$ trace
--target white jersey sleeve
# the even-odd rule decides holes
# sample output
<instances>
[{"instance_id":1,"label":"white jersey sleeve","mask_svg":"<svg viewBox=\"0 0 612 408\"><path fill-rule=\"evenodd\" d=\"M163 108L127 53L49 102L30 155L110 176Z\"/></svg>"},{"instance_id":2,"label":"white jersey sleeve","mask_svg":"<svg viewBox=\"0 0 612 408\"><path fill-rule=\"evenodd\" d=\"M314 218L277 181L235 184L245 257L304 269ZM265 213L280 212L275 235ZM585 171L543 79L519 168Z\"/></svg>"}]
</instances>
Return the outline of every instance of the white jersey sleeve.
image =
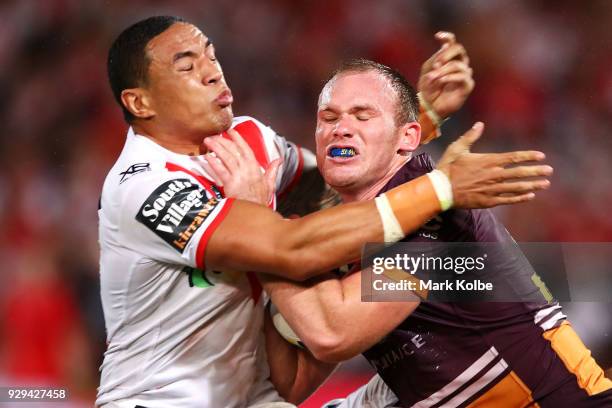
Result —
<instances>
[{"instance_id":1,"label":"white jersey sleeve","mask_svg":"<svg viewBox=\"0 0 612 408\"><path fill-rule=\"evenodd\" d=\"M338 399L324 404L322 408L395 408L399 407L399 401L397 397L389 388L379 375L375 374L369 382L353 392L343 399Z\"/></svg>"},{"instance_id":2,"label":"white jersey sleeve","mask_svg":"<svg viewBox=\"0 0 612 408\"><path fill-rule=\"evenodd\" d=\"M276 135L275 142L281 154L283 161L282 169L277 178L277 194L281 195L289 191L299 182L304 171L316 166L316 160L313 153L308 150L301 147L292 142L288 141L282 136Z\"/></svg>"},{"instance_id":3,"label":"white jersey sleeve","mask_svg":"<svg viewBox=\"0 0 612 408\"><path fill-rule=\"evenodd\" d=\"M179 172L152 171L136 176L126 182L122 194L119 211L119 229L122 233L122 245L153 260L204 269L204 256L206 244L215 229L228 212L232 199L217 197L213 193L209 192L196 180L188 174Z\"/></svg>"}]
</instances>

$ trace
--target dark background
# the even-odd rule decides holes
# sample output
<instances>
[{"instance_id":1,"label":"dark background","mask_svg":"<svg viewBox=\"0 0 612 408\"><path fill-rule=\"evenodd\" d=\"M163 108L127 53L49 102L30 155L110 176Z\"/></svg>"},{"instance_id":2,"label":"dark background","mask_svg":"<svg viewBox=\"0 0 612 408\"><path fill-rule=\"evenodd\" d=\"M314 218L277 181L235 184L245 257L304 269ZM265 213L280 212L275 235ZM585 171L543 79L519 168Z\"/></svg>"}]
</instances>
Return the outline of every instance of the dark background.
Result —
<instances>
[{"instance_id":1,"label":"dark background","mask_svg":"<svg viewBox=\"0 0 612 408\"><path fill-rule=\"evenodd\" d=\"M612 161L612 41L609 32L612 21L612 2L606 1L348 1L116 1L43 0L39 1L3 1L0 6L0 260L0 384L52 384L71 388L73 406L90 406L94 398L100 360L105 347L105 332L99 297L96 207L102 182L123 144L126 127L110 93L105 72L106 53L113 39L129 24L150 15L175 14L194 22L215 41L217 52L236 100L234 113L255 116L292 140L312 149L317 95L325 78L342 58L367 57L394 66L415 83L421 63L438 48L432 34L441 29L454 31L468 50L475 73L476 88L465 107L444 126L444 137L427 147L435 155L476 120L485 121L486 131L478 150L542 149L555 169L552 190L542 193L534 203L496 210L517 241L612 241ZM610 304L577 303L566 306L574 325L602 364L612 365ZM355 360L334 376L335 398L367 376L363 362Z\"/></svg>"}]
</instances>

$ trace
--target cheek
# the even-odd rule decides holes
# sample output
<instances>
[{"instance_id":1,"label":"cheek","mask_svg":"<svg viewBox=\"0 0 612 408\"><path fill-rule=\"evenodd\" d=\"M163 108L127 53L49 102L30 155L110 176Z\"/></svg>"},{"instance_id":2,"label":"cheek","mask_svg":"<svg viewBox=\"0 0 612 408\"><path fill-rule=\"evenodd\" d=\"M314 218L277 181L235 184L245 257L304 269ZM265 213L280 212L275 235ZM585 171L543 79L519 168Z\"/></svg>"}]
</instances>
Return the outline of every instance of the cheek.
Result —
<instances>
[{"instance_id":1,"label":"cheek","mask_svg":"<svg viewBox=\"0 0 612 408\"><path fill-rule=\"evenodd\" d=\"M382 132L379 131L375 133L371 133L372 137L365 141L367 148L368 161L372 166L376 166L388 164L393 158L398 149L398 139L392 135L388 134L391 132Z\"/></svg>"},{"instance_id":2,"label":"cheek","mask_svg":"<svg viewBox=\"0 0 612 408\"><path fill-rule=\"evenodd\" d=\"M185 91L186 87L184 82L180 78L170 77L168 78L164 77L164 79L157 81L154 91L156 101L167 109L175 110L180 104L174 103L177 101L181 101L184 97L186 92Z\"/></svg>"},{"instance_id":3,"label":"cheek","mask_svg":"<svg viewBox=\"0 0 612 408\"><path fill-rule=\"evenodd\" d=\"M325 158L326 154L326 147L327 143L325 142L326 128L324 125L319 122L317 122L315 133L315 137L316 155L319 163L320 161Z\"/></svg>"}]
</instances>

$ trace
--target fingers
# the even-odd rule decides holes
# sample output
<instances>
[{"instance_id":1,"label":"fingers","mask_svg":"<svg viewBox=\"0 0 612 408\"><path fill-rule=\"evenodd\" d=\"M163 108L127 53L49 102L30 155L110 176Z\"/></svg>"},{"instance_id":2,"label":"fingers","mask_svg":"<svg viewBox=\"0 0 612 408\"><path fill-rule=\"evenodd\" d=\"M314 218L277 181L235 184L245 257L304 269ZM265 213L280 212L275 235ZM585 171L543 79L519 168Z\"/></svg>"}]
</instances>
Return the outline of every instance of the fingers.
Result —
<instances>
[{"instance_id":1,"label":"fingers","mask_svg":"<svg viewBox=\"0 0 612 408\"><path fill-rule=\"evenodd\" d=\"M243 157L248 161L256 161L254 154L250 146L246 142L242 136L234 129L229 129L227 132L230 137L235 143L238 150Z\"/></svg>"},{"instance_id":2,"label":"fingers","mask_svg":"<svg viewBox=\"0 0 612 408\"><path fill-rule=\"evenodd\" d=\"M203 168L212 176L217 178L220 182L219 186L224 186L232 181L232 174L219 158L209 153L207 156L207 164L202 164Z\"/></svg>"},{"instance_id":3,"label":"fingers","mask_svg":"<svg viewBox=\"0 0 612 408\"><path fill-rule=\"evenodd\" d=\"M452 44L456 42L456 38L454 34L455 33L443 31L438 31L434 36L442 45L447 44Z\"/></svg>"},{"instance_id":4,"label":"fingers","mask_svg":"<svg viewBox=\"0 0 612 408\"><path fill-rule=\"evenodd\" d=\"M455 43L455 36L452 32L439 31L433 37L441 43L441 48L435 53L423 64L421 73L423 74L431 70L435 61L439 54L451 44Z\"/></svg>"},{"instance_id":5,"label":"fingers","mask_svg":"<svg viewBox=\"0 0 612 408\"><path fill-rule=\"evenodd\" d=\"M484 130L484 122L476 122L472 127L472 128L465 133L455 142L461 145L461 147L469 151L471 147L481 136Z\"/></svg>"},{"instance_id":6,"label":"fingers","mask_svg":"<svg viewBox=\"0 0 612 408\"><path fill-rule=\"evenodd\" d=\"M501 196L493 197L487 204L491 207L501 205L509 205L521 203L533 200L535 197L535 193L532 192L513 196Z\"/></svg>"},{"instance_id":7,"label":"fingers","mask_svg":"<svg viewBox=\"0 0 612 408\"><path fill-rule=\"evenodd\" d=\"M213 151L216 155L225 165L229 171L234 172L239 168L239 154L236 150L235 146L232 142L217 136L213 136L211 137L207 137L204 141L209 150Z\"/></svg>"},{"instance_id":8,"label":"fingers","mask_svg":"<svg viewBox=\"0 0 612 408\"><path fill-rule=\"evenodd\" d=\"M448 177L450 174L450 168L451 164L460 158L470 156L475 157L479 155L469 154L471 146L481 137L484 129L484 124L481 122L476 122L473 127L461 136L447 147L438 163L436 168L444 172ZM485 160L479 160L481 166L486 164L486 157ZM489 158L489 161L493 161L493 158Z\"/></svg>"},{"instance_id":9,"label":"fingers","mask_svg":"<svg viewBox=\"0 0 612 408\"><path fill-rule=\"evenodd\" d=\"M462 44L456 42L455 34L450 32L441 31L436 33L434 37L441 43L441 48L423 63L421 70L422 75L432 70L440 67L452 60L458 60L466 64L469 64L469 58L465 49Z\"/></svg>"},{"instance_id":10,"label":"fingers","mask_svg":"<svg viewBox=\"0 0 612 408\"><path fill-rule=\"evenodd\" d=\"M206 161L200 161L202 167L210 178L211 178L217 186L223 187L224 183L224 179L221 177L219 175L210 164L210 161L217 161L217 163L222 164L213 154L206 154Z\"/></svg>"},{"instance_id":11,"label":"fingers","mask_svg":"<svg viewBox=\"0 0 612 408\"><path fill-rule=\"evenodd\" d=\"M427 74L427 79L433 80L450 74L463 73L471 75L472 74L472 70L469 65L461 61L456 60L452 60Z\"/></svg>"},{"instance_id":12,"label":"fingers","mask_svg":"<svg viewBox=\"0 0 612 408\"><path fill-rule=\"evenodd\" d=\"M550 182L547 180L538 180L534 181L523 181L511 182L499 183L491 187L491 191L495 194L502 194L519 195L527 193L546 189L550 187Z\"/></svg>"},{"instance_id":13,"label":"fingers","mask_svg":"<svg viewBox=\"0 0 612 408\"><path fill-rule=\"evenodd\" d=\"M453 45L443 46L438 52L434 59L433 64L434 69L438 68L452 60L457 60L469 65L469 58L465 49L463 45L458 43L451 44Z\"/></svg>"},{"instance_id":14,"label":"fingers","mask_svg":"<svg viewBox=\"0 0 612 408\"><path fill-rule=\"evenodd\" d=\"M270 191L275 192L276 182L277 175L283 160L279 158L271 162L266 170L265 175L266 182L270 189Z\"/></svg>"},{"instance_id":15,"label":"fingers","mask_svg":"<svg viewBox=\"0 0 612 408\"><path fill-rule=\"evenodd\" d=\"M473 84L473 80L471 79L470 74L462 73L457 73L453 74L446 75L437 79L441 84L456 83L464 83L466 88L471 88Z\"/></svg>"},{"instance_id":16,"label":"fingers","mask_svg":"<svg viewBox=\"0 0 612 408\"><path fill-rule=\"evenodd\" d=\"M523 178L534 177L548 177L552 175L554 170L551 166L545 165L535 165L531 166L522 166L502 169L499 180L506 180Z\"/></svg>"},{"instance_id":17,"label":"fingers","mask_svg":"<svg viewBox=\"0 0 612 408\"><path fill-rule=\"evenodd\" d=\"M456 72L437 77L428 81L426 78L422 83L422 87L425 89L443 89L448 84L453 84L461 88L466 95L470 93L475 88L475 82L472 76L472 69L470 68L464 72ZM426 75L427 78L430 75Z\"/></svg>"},{"instance_id":18,"label":"fingers","mask_svg":"<svg viewBox=\"0 0 612 408\"><path fill-rule=\"evenodd\" d=\"M545 154L539 151L515 151L515 152L487 154L490 158L494 164L501 166L507 166L507 165L533 161L541 161L546 158Z\"/></svg>"},{"instance_id":19,"label":"fingers","mask_svg":"<svg viewBox=\"0 0 612 408\"><path fill-rule=\"evenodd\" d=\"M460 61L452 61L444 65L423 75L420 84L420 88L429 88L433 85L437 84L442 86L447 83L456 82L465 84L466 88L472 89L474 82L472 77L473 71L468 65Z\"/></svg>"}]
</instances>

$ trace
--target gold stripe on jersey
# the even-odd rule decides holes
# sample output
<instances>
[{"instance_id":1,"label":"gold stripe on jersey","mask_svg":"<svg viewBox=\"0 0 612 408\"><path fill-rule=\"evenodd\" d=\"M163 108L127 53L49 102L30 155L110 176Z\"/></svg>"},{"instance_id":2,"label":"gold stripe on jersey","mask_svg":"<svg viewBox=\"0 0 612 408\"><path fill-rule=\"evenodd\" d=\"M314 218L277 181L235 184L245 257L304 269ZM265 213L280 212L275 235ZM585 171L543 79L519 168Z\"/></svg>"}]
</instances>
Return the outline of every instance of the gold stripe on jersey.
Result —
<instances>
[{"instance_id":1,"label":"gold stripe on jersey","mask_svg":"<svg viewBox=\"0 0 612 408\"><path fill-rule=\"evenodd\" d=\"M552 348L560 358L568 370L576 376L579 387L583 389L590 395L594 395L607 390L612 389L612 381L606 377L602 369L591 356L591 352L586 347L571 326L569 322L565 321L558 327L543 333L543 337L550 342Z\"/></svg>"},{"instance_id":2,"label":"gold stripe on jersey","mask_svg":"<svg viewBox=\"0 0 612 408\"><path fill-rule=\"evenodd\" d=\"M539 408L539 404L533 403L532 392L514 372L510 372L493 387L473 402L469 404L467 408L473 408L496 407L502 408L529 407Z\"/></svg>"}]
</instances>

